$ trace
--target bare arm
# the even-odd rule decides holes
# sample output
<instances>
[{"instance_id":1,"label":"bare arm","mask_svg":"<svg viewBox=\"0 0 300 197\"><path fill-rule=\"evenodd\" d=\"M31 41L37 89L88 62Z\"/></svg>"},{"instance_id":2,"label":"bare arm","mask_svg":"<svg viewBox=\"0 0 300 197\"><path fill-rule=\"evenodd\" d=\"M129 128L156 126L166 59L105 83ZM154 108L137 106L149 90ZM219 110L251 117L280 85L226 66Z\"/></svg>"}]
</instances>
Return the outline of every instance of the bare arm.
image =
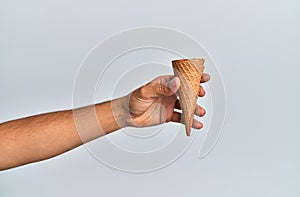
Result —
<instances>
[{"instance_id":1,"label":"bare arm","mask_svg":"<svg viewBox=\"0 0 300 197\"><path fill-rule=\"evenodd\" d=\"M180 122L181 113L173 110L180 109L179 101L175 93L179 89L180 83L178 77L168 76L161 76L134 91L125 97L91 106L81 108L74 110L70 110L48 113L15 120L0 124L0 170L8 169L14 167L50 158L65 152L79 146L84 143L92 140L126 126L143 127L160 124L171 121L174 122ZM195 112L196 115L201 116L205 115L205 110L197 105ZM194 119L193 128L200 129L203 124ZM209 81L209 75L203 74L201 81L203 83ZM205 92L203 87L199 93L199 96L204 96Z\"/></svg>"},{"instance_id":2,"label":"bare arm","mask_svg":"<svg viewBox=\"0 0 300 197\"><path fill-rule=\"evenodd\" d=\"M77 130L74 120L74 115L72 110L61 111L38 115L11 121L0 124L0 170L18 166L29 163L46 159L58 155L74 148L80 145L84 142L90 141L103 135L119 129L123 124L118 124L113 116L111 108L112 102L116 105L122 101L122 98L109 102L102 103L95 106L97 117L102 129L101 131L94 128L94 123L89 124L89 122L95 115L91 113L90 107L86 107L75 110L75 115L82 119L80 122L86 122L84 130L81 137L77 131Z\"/></svg>"}]
</instances>

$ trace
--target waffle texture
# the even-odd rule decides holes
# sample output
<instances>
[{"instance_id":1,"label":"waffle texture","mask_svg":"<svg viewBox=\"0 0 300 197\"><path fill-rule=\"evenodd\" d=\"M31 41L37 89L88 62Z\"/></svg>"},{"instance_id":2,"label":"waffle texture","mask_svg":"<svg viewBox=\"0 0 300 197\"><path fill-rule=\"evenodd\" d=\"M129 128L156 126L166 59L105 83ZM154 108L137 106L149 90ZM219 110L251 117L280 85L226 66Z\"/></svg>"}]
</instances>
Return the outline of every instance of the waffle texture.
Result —
<instances>
[{"instance_id":1,"label":"waffle texture","mask_svg":"<svg viewBox=\"0 0 300 197\"><path fill-rule=\"evenodd\" d=\"M188 59L172 60L172 64L174 75L179 77L181 84L179 90L179 97L180 105L182 110L181 121L185 124L186 132L187 136L190 136L194 115L195 110L200 89L200 83L204 68L204 59L198 58L191 58L193 59Z\"/></svg>"}]
</instances>

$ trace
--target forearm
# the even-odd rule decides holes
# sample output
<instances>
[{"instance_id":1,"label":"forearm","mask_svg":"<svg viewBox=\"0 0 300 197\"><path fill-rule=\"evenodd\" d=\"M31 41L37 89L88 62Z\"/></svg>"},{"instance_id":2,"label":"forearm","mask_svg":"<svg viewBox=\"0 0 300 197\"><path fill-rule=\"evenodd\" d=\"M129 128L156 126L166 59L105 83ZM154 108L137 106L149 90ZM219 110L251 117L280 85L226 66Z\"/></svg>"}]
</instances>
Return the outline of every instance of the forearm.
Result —
<instances>
[{"instance_id":1,"label":"forearm","mask_svg":"<svg viewBox=\"0 0 300 197\"><path fill-rule=\"evenodd\" d=\"M49 158L64 152L78 146L82 143L76 131L75 125L72 119L72 110L63 111L44 114L20 119L0 124L0 169L4 169L17 166L24 164Z\"/></svg>"},{"instance_id":2,"label":"forearm","mask_svg":"<svg viewBox=\"0 0 300 197\"><path fill-rule=\"evenodd\" d=\"M113 111L112 106L120 106L123 99L118 99L111 102L107 102L95 105L95 109L96 115L93 111L91 106L74 110L74 113L70 110L55 112L24 118L0 124L0 170L6 169L29 163L46 159L60 154L79 146L84 143L121 128L121 127L125 126L122 121L122 110L114 114ZM96 123L92 119L97 119Z\"/></svg>"}]
</instances>

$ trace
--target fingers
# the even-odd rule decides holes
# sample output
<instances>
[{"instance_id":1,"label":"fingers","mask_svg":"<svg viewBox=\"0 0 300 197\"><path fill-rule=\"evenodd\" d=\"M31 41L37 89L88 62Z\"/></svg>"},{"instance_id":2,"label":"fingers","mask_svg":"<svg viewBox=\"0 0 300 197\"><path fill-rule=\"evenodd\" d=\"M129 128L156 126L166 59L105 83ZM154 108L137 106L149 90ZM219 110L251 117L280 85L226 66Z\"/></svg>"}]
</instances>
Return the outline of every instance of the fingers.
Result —
<instances>
[{"instance_id":1,"label":"fingers","mask_svg":"<svg viewBox=\"0 0 300 197\"><path fill-rule=\"evenodd\" d=\"M196 115L202 117L206 114L206 113L205 109L200 106L201 105L196 105L195 114ZM177 109L181 110L181 108L179 100L177 99L175 102L175 107L174 105L175 109Z\"/></svg>"},{"instance_id":2,"label":"fingers","mask_svg":"<svg viewBox=\"0 0 300 197\"><path fill-rule=\"evenodd\" d=\"M147 97L164 96L170 96L176 93L178 90L180 86L180 81L178 77L174 77L173 75L166 75L164 76L160 76L153 80L149 83L142 87L141 86L141 91L140 91L143 97ZM210 75L206 73L204 73L201 78L201 83L204 83L210 80ZM201 85L201 87L199 93L198 93L201 98L205 95L205 91Z\"/></svg>"},{"instance_id":3,"label":"fingers","mask_svg":"<svg viewBox=\"0 0 300 197\"><path fill-rule=\"evenodd\" d=\"M209 81L210 79L210 75L206 73L204 73L201 78L200 84L201 83L205 83ZM201 97L205 96L206 92L202 86L200 86L200 89L198 93L198 96Z\"/></svg>"},{"instance_id":4,"label":"fingers","mask_svg":"<svg viewBox=\"0 0 300 197\"><path fill-rule=\"evenodd\" d=\"M180 124L181 120L181 113L174 111L170 121L175 122L179 122Z\"/></svg>"},{"instance_id":5,"label":"fingers","mask_svg":"<svg viewBox=\"0 0 300 197\"><path fill-rule=\"evenodd\" d=\"M199 82L203 83L208 82L210 79L210 75L206 73L204 73L201 77L201 81Z\"/></svg>"},{"instance_id":6,"label":"fingers","mask_svg":"<svg viewBox=\"0 0 300 197\"><path fill-rule=\"evenodd\" d=\"M197 104L195 111L195 115L202 117L206 114L206 113L205 109L198 105Z\"/></svg>"},{"instance_id":7,"label":"fingers","mask_svg":"<svg viewBox=\"0 0 300 197\"><path fill-rule=\"evenodd\" d=\"M174 111L171 119L172 122L176 122L181 123L181 113L177 112ZM194 118L192 125L193 128L196 129L201 129L203 126L203 124L195 119Z\"/></svg>"},{"instance_id":8,"label":"fingers","mask_svg":"<svg viewBox=\"0 0 300 197\"><path fill-rule=\"evenodd\" d=\"M179 109L180 111L181 108L179 100L177 99L175 102L175 106L174 104L175 109Z\"/></svg>"},{"instance_id":9,"label":"fingers","mask_svg":"<svg viewBox=\"0 0 300 197\"><path fill-rule=\"evenodd\" d=\"M143 97L149 97L166 96L170 96L176 93L178 90L180 86L180 81L178 77L174 77L170 75L165 76L159 77L155 79L141 88L141 93Z\"/></svg>"},{"instance_id":10,"label":"fingers","mask_svg":"<svg viewBox=\"0 0 300 197\"><path fill-rule=\"evenodd\" d=\"M203 124L200 122L194 119L192 125L193 128L198 129L199 129L203 128Z\"/></svg>"},{"instance_id":11,"label":"fingers","mask_svg":"<svg viewBox=\"0 0 300 197\"><path fill-rule=\"evenodd\" d=\"M206 92L202 86L200 86L200 89L198 93L198 96L202 97L205 96Z\"/></svg>"}]
</instances>

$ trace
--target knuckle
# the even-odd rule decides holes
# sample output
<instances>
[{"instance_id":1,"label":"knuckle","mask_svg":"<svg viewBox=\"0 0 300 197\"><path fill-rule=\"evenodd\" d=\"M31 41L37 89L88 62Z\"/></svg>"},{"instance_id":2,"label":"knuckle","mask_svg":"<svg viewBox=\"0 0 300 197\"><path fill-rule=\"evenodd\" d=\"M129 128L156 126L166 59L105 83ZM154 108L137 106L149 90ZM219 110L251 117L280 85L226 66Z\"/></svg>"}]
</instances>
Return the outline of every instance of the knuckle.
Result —
<instances>
[{"instance_id":1,"label":"knuckle","mask_svg":"<svg viewBox=\"0 0 300 197\"><path fill-rule=\"evenodd\" d=\"M158 89L159 92L163 94L169 93L167 92L169 91L168 87L162 84L159 84Z\"/></svg>"},{"instance_id":2,"label":"knuckle","mask_svg":"<svg viewBox=\"0 0 300 197\"><path fill-rule=\"evenodd\" d=\"M139 89L139 94L142 96L147 96L147 86L145 85L140 88Z\"/></svg>"}]
</instances>

